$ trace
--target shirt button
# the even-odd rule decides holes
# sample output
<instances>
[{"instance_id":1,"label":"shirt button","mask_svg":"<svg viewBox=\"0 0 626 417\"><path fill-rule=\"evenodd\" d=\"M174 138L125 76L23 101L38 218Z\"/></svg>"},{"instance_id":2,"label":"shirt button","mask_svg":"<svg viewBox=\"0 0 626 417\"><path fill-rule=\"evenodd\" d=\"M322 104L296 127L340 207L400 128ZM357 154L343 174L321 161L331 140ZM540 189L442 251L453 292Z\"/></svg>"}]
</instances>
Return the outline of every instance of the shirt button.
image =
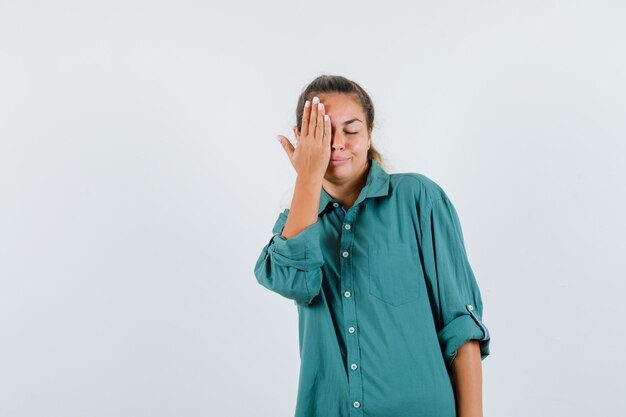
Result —
<instances>
[{"instance_id":1,"label":"shirt button","mask_svg":"<svg viewBox=\"0 0 626 417\"><path fill-rule=\"evenodd\" d=\"M351 327L348 328L349 333L353 333L355 332L355 328L351 326Z\"/></svg>"},{"instance_id":2,"label":"shirt button","mask_svg":"<svg viewBox=\"0 0 626 417\"><path fill-rule=\"evenodd\" d=\"M357 369L357 365L358 364L355 363L351 364L351 368L352 370L356 370Z\"/></svg>"},{"instance_id":3,"label":"shirt button","mask_svg":"<svg viewBox=\"0 0 626 417\"><path fill-rule=\"evenodd\" d=\"M473 306L471 305L466 306L468 307L469 311L473 311Z\"/></svg>"},{"instance_id":4,"label":"shirt button","mask_svg":"<svg viewBox=\"0 0 626 417\"><path fill-rule=\"evenodd\" d=\"M349 224L347 224L344 226L346 230L350 230L351 229L351 225Z\"/></svg>"},{"instance_id":5,"label":"shirt button","mask_svg":"<svg viewBox=\"0 0 626 417\"><path fill-rule=\"evenodd\" d=\"M348 257L349 255L350 254L346 251L345 251L342 253L343 257Z\"/></svg>"},{"instance_id":6,"label":"shirt button","mask_svg":"<svg viewBox=\"0 0 626 417\"><path fill-rule=\"evenodd\" d=\"M359 408L360 407L360 403L359 401L355 401L353 404L353 405L355 408Z\"/></svg>"},{"instance_id":7,"label":"shirt button","mask_svg":"<svg viewBox=\"0 0 626 417\"><path fill-rule=\"evenodd\" d=\"M334 202L333 205L334 207L338 207L340 205L336 202Z\"/></svg>"},{"instance_id":8,"label":"shirt button","mask_svg":"<svg viewBox=\"0 0 626 417\"><path fill-rule=\"evenodd\" d=\"M347 298L351 296L351 295L350 291L345 291L344 294L346 298L347 296Z\"/></svg>"}]
</instances>

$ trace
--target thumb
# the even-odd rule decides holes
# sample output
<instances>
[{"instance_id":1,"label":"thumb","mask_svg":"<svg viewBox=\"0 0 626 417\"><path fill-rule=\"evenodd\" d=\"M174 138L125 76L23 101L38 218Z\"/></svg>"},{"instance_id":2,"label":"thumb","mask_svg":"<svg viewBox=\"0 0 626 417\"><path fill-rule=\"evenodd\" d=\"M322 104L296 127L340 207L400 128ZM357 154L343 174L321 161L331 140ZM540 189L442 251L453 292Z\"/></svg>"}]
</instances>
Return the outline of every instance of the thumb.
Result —
<instances>
[{"instance_id":1,"label":"thumb","mask_svg":"<svg viewBox=\"0 0 626 417\"><path fill-rule=\"evenodd\" d=\"M280 135L277 135L277 139L280 143L284 149L290 159L291 159L295 150L295 149L289 140L289 139L284 136Z\"/></svg>"}]
</instances>

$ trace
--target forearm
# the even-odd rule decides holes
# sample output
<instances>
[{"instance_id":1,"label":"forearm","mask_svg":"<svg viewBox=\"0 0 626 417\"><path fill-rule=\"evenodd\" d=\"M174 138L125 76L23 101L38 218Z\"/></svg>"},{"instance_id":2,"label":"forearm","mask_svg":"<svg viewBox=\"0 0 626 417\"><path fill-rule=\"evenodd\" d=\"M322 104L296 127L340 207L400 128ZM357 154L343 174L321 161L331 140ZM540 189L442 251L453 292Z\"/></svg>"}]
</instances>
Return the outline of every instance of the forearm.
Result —
<instances>
[{"instance_id":1,"label":"forearm","mask_svg":"<svg viewBox=\"0 0 626 417\"><path fill-rule=\"evenodd\" d=\"M283 230L282 236L288 239L296 235L302 231L307 227L318 221L318 212L322 183L322 179L320 179L302 176L298 176L296 180L296 184L287 221Z\"/></svg>"},{"instance_id":2,"label":"forearm","mask_svg":"<svg viewBox=\"0 0 626 417\"><path fill-rule=\"evenodd\" d=\"M482 406L482 369L480 348L477 340L470 340L459 348L456 356L452 363L452 369L457 405L457 417L483 417Z\"/></svg>"}]
</instances>

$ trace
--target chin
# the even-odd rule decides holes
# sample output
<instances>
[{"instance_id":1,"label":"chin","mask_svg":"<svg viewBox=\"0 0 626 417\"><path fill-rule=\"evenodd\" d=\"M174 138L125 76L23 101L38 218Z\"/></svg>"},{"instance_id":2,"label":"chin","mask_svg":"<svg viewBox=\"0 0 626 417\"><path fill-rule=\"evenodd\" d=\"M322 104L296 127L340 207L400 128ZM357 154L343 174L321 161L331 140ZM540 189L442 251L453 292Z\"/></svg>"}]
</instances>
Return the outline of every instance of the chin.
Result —
<instances>
[{"instance_id":1,"label":"chin","mask_svg":"<svg viewBox=\"0 0 626 417\"><path fill-rule=\"evenodd\" d=\"M329 167L325 175L326 178L342 178L349 177L351 173L351 170L342 169L338 169L334 167Z\"/></svg>"},{"instance_id":2,"label":"chin","mask_svg":"<svg viewBox=\"0 0 626 417\"><path fill-rule=\"evenodd\" d=\"M351 178L354 174L353 170L349 168L342 168L330 167L327 171L325 177L328 180L343 180Z\"/></svg>"}]
</instances>

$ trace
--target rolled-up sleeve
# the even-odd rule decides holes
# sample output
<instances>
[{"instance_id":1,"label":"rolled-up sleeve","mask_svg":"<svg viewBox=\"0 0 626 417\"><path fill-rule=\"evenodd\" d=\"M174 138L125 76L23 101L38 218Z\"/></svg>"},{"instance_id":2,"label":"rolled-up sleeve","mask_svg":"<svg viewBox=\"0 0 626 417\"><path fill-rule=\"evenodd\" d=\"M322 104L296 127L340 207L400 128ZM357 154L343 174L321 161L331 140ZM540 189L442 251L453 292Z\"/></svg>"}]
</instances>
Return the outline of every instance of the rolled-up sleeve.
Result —
<instances>
[{"instance_id":1,"label":"rolled-up sleeve","mask_svg":"<svg viewBox=\"0 0 626 417\"><path fill-rule=\"evenodd\" d=\"M263 286L287 298L294 300L296 304L309 304L320 291L322 283L322 266L324 262L320 244L320 226L319 222L310 225L298 234L288 239L281 235L288 216L289 209L285 209L279 216L272 230L273 235L263 249L256 263L254 270L257 281Z\"/></svg>"},{"instance_id":2,"label":"rolled-up sleeve","mask_svg":"<svg viewBox=\"0 0 626 417\"><path fill-rule=\"evenodd\" d=\"M446 365L450 367L460 347L469 340L479 340L481 360L489 355L490 334L482 319L483 306L480 291L466 253L463 235L457 212L448 197L444 196L430 202L429 209L425 210L421 223L422 234L421 243L424 269L439 342Z\"/></svg>"}]
</instances>

